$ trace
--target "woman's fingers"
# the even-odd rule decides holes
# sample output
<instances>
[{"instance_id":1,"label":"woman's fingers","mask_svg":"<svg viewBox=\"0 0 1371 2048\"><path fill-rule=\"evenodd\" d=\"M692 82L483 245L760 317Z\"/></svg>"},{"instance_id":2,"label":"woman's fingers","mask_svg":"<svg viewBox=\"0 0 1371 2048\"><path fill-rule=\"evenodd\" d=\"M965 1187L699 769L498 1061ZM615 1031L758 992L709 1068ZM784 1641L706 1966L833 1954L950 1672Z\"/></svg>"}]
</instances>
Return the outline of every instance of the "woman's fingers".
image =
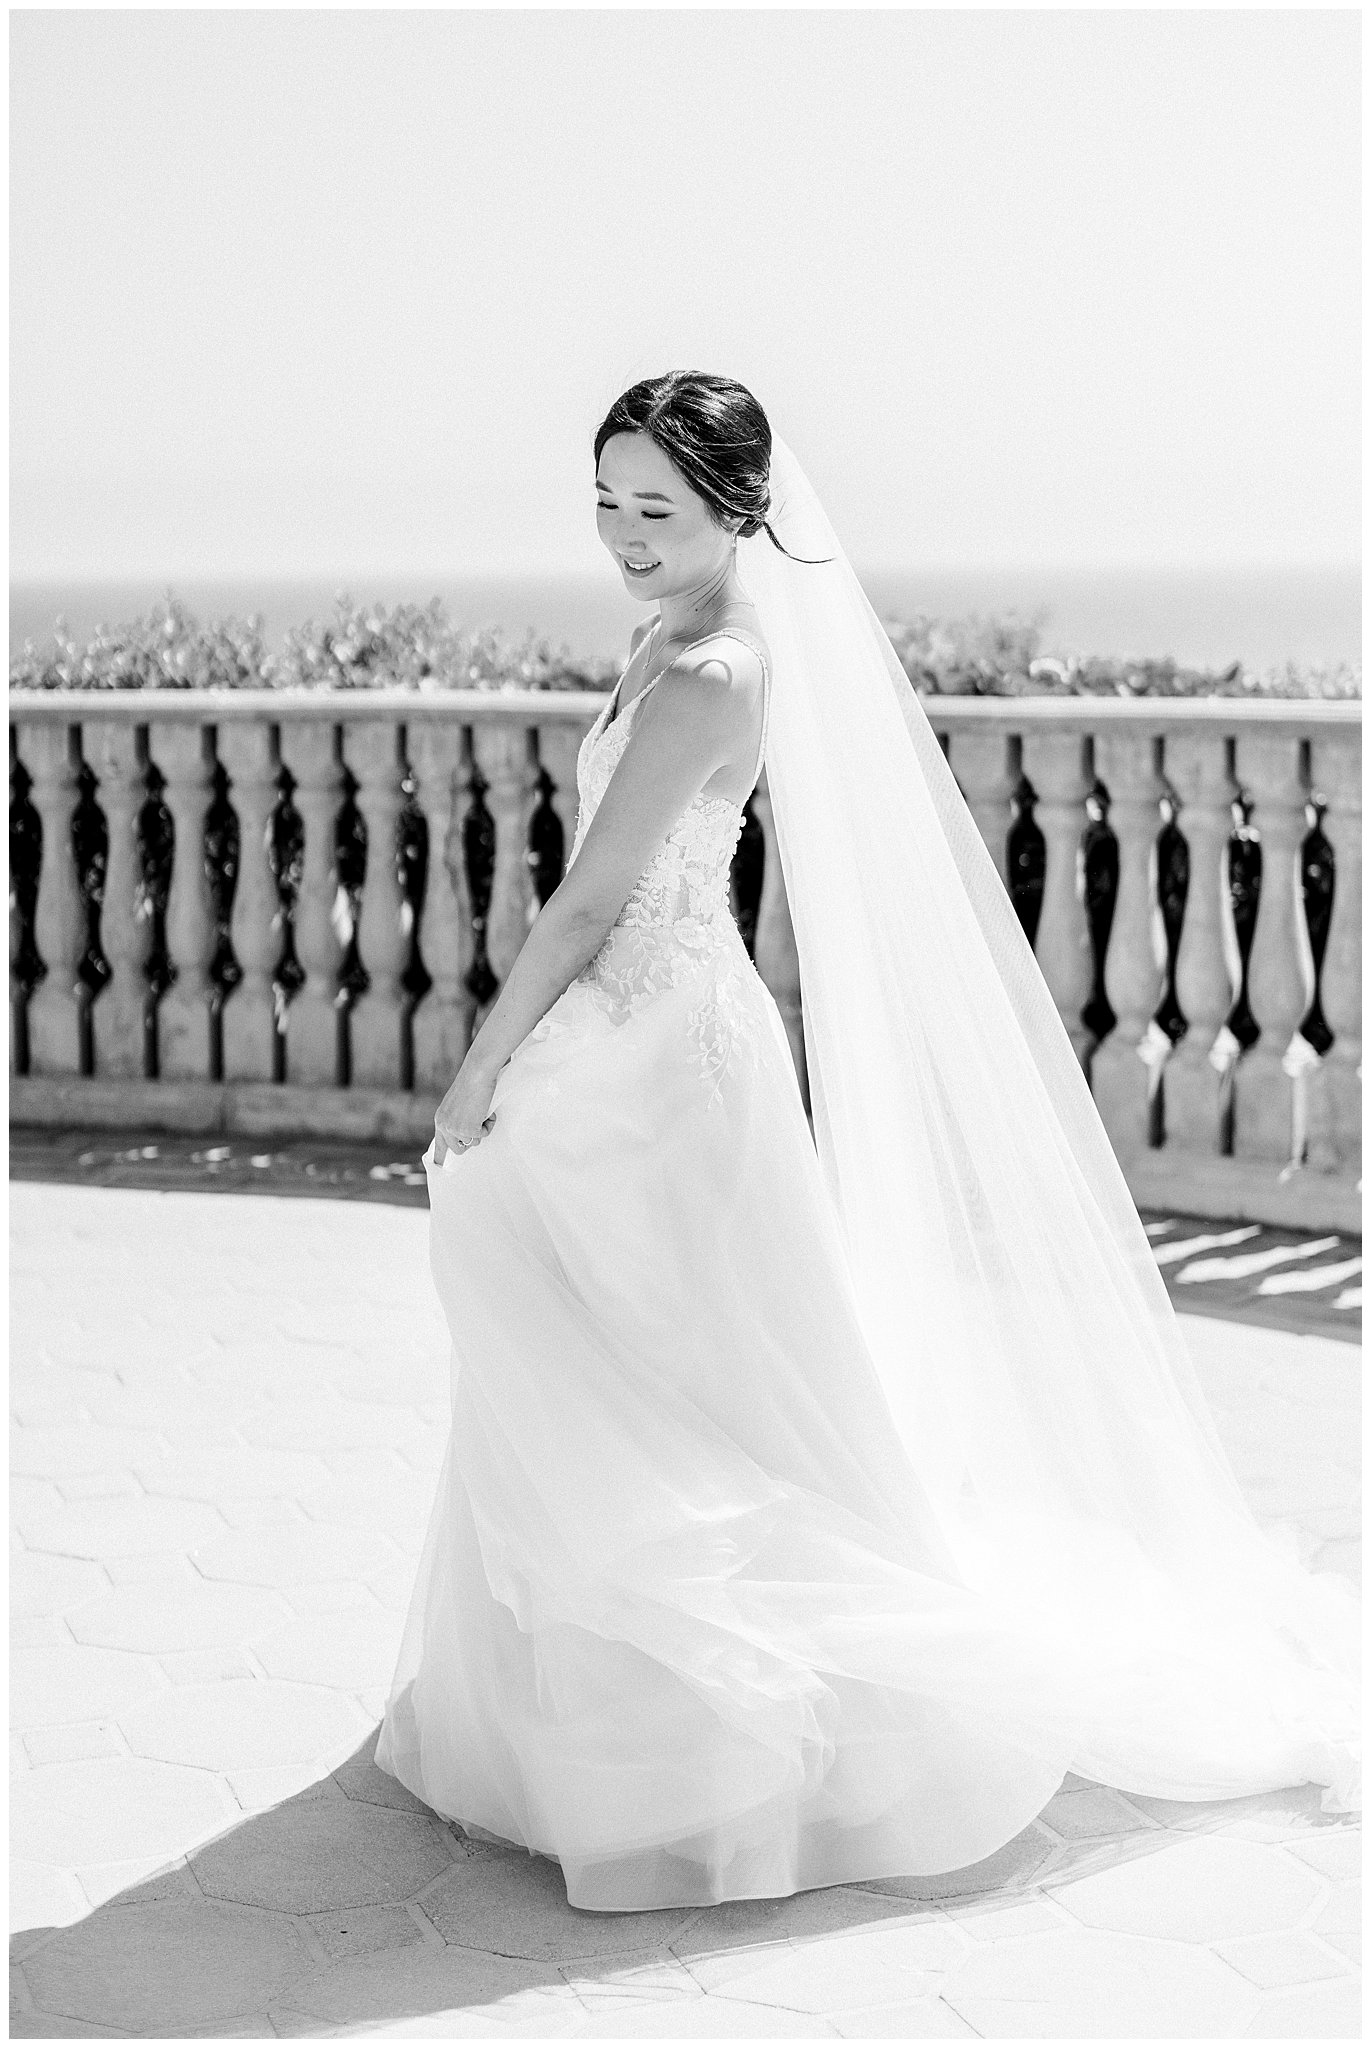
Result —
<instances>
[{"instance_id":1,"label":"woman's fingers","mask_svg":"<svg viewBox=\"0 0 1371 2048\"><path fill-rule=\"evenodd\" d=\"M449 1139L435 1121L435 1138L434 1161L436 1166L441 1166L448 1151L462 1152L477 1144L494 1126L496 1119L493 1111L469 1137Z\"/></svg>"}]
</instances>

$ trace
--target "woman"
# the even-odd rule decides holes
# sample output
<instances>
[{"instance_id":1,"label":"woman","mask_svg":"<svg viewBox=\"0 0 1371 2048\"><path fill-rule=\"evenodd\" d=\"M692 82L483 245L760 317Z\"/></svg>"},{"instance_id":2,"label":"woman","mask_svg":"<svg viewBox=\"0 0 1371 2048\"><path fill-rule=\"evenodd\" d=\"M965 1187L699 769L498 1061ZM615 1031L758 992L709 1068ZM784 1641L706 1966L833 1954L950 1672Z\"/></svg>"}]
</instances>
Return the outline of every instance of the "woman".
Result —
<instances>
[{"instance_id":1,"label":"woman","mask_svg":"<svg viewBox=\"0 0 1371 2048\"><path fill-rule=\"evenodd\" d=\"M1204 1800L1313 1780L1332 1810L1356 1799L1355 1599L1346 1581L1311 1574L1252 1521L1219 1446L1145 1240L1053 1004L926 720L810 489L750 393L726 379L686 372L637 384L614 405L595 438L598 527L632 596L657 608L577 760L580 814L567 875L540 915L438 1113L429 1166L432 1268L453 1337L453 1424L376 1760L466 1830L558 1858L572 1904L605 1911L697 1904L970 1865L1019 1832L1073 1771L1135 1792ZM784 1026L728 914L729 860L764 757L800 959L813 1140Z\"/></svg>"}]
</instances>

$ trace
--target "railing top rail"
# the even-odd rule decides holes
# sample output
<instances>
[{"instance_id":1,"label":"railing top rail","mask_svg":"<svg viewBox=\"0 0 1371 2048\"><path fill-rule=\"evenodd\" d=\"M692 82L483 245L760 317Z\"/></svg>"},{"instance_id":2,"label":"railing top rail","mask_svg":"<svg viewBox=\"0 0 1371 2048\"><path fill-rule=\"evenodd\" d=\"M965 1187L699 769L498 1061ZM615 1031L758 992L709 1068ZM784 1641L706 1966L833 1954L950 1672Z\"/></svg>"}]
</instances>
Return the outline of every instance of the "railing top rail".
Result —
<instances>
[{"instance_id":1,"label":"railing top rail","mask_svg":"<svg viewBox=\"0 0 1371 2048\"><path fill-rule=\"evenodd\" d=\"M607 701L607 691L445 690L431 692L387 689L10 691L8 705L11 725L113 721L125 724L270 722L295 721L349 724L376 720L406 724L449 721L471 724L511 720L525 724L589 724ZM1032 728L1087 733L1113 726L1162 735L1169 731L1235 732L1257 728L1294 733L1360 726L1363 708L1360 699L1035 697L932 696L920 698L931 723L939 733L986 729L1017 733Z\"/></svg>"},{"instance_id":2,"label":"railing top rail","mask_svg":"<svg viewBox=\"0 0 1371 2048\"><path fill-rule=\"evenodd\" d=\"M1032 727L1082 733L1118 726L1137 732L1163 734L1169 731L1235 732L1252 727L1304 733L1313 728L1359 727L1362 717L1361 699L1192 697L1026 697L927 696L920 699L932 725L939 732L984 728L1017 731Z\"/></svg>"},{"instance_id":3,"label":"railing top rail","mask_svg":"<svg viewBox=\"0 0 1371 2048\"><path fill-rule=\"evenodd\" d=\"M346 724L378 721L408 725L435 721L467 724L514 720L525 724L590 723L606 703L609 692L533 690L442 690L428 693L400 688L356 689L317 688L298 690L233 689L213 690L142 689L130 690L12 690L9 695L10 724L113 721L127 724L281 722L292 721Z\"/></svg>"}]
</instances>

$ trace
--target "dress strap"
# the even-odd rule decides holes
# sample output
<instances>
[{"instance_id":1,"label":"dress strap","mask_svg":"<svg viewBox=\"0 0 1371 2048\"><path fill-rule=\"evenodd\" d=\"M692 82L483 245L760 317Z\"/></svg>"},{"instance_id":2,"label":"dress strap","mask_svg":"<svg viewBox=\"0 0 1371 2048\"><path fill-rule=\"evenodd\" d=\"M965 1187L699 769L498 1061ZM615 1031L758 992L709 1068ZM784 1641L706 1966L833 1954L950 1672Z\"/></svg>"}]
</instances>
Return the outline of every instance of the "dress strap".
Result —
<instances>
[{"instance_id":1,"label":"dress strap","mask_svg":"<svg viewBox=\"0 0 1371 2048\"><path fill-rule=\"evenodd\" d=\"M731 638L739 641L757 655L763 670L763 713L762 730L757 757L751 779L751 786L755 787L763 766L769 717L771 672L767 655L760 642L744 629L728 627L714 629L685 644L679 652L685 652L710 640L721 638ZM622 714L626 717L665 673L664 668L638 691ZM617 682L611 704L616 707L606 721L606 730L617 714L617 698L628 663Z\"/></svg>"},{"instance_id":2,"label":"dress strap","mask_svg":"<svg viewBox=\"0 0 1371 2048\"><path fill-rule=\"evenodd\" d=\"M751 778L751 787L755 788L764 762L771 696L771 674L769 662L765 649L746 629L727 627L719 630L708 638L735 638L757 655L763 669L763 712L762 729L757 756Z\"/></svg>"}]
</instances>

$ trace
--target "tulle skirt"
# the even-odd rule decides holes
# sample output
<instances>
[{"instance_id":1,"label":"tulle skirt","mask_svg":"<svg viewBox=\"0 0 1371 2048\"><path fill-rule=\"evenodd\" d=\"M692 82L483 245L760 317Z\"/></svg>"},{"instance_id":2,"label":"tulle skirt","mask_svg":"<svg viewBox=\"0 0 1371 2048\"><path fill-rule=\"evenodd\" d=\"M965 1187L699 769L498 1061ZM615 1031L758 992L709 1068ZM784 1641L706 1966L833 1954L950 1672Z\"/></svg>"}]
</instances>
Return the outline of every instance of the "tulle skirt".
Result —
<instances>
[{"instance_id":1,"label":"tulle skirt","mask_svg":"<svg viewBox=\"0 0 1371 2048\"><path fill-rule=\"evenodd\" d=\"M629 1007L576 980L499 1074L491 1134L429 1175L432 1272L452 1334L452 1423L376 1758L428 1805L469 1830L557 1858L573 1905L607 1912L689 1905L969 1866L1019 1833L1072 1771L1140 1793L1205 1800L1317 1780L1337 1805L1353 1799L1356 1701L1345 1674L1319 1670L1249 1617L1200 1609L1117 1528L1043 1529L1021 1519L935 1512L901 1443L864 1340L839 1224L823 1183L780 1014L735 933L670 986ZM920 1370L951 1370L933 1328L916 1335Z\"/></svg>"}]
</instances>

